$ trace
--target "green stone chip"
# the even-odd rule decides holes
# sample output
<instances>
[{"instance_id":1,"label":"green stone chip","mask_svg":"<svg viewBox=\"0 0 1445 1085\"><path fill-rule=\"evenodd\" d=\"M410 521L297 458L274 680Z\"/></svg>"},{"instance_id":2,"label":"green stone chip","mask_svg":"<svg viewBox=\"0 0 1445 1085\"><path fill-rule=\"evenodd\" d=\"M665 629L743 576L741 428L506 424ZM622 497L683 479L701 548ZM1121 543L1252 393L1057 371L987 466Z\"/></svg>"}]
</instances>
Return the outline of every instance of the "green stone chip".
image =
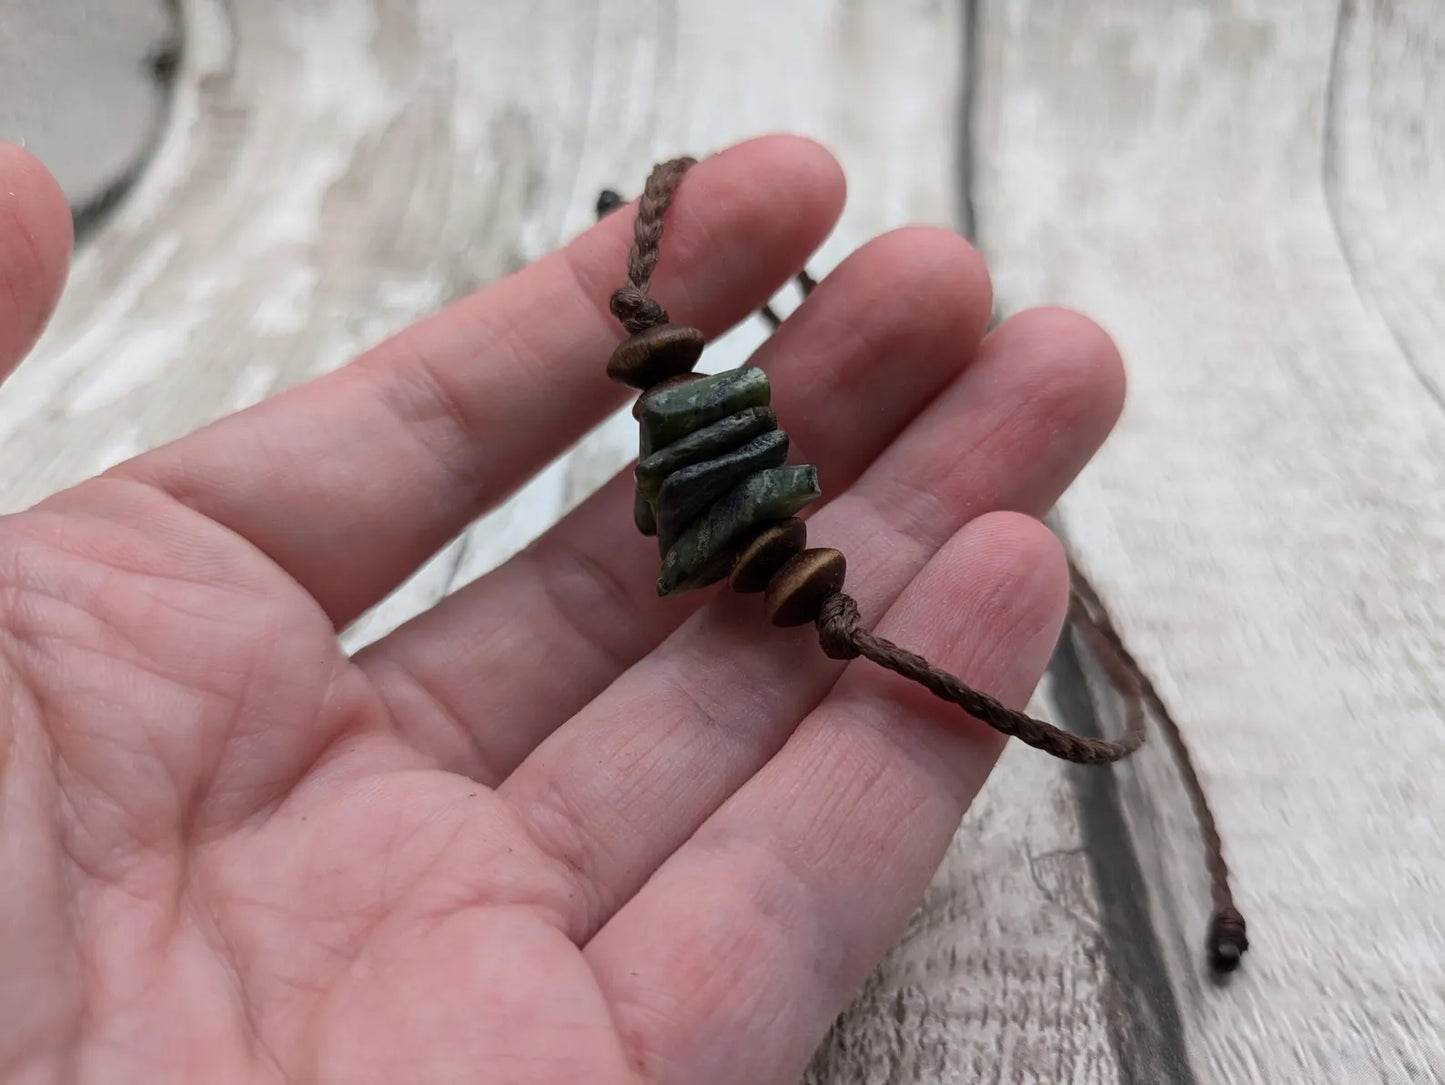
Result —
<instances>
[{"instance_id":1,"label":"green stone chip","mask_svg":"<svg viewBox=\"0 0 1445 1085\"><path fill-rule=\"evenodd\" d=\"M753 528L794 515L821 495L816 468L810 465L776 467L754 473L725 494L683 532L664 556L657 586L658 594L665 597L704 586L726 576L735 551Z\"/></svg>"},{"instance_id":2,"label":"green stone chip","mask_svg":"<svg viewBox=\"0 0 1445 1085\"><path fill-rule=\"evenodd\" d=\"M657 452L639 459L634 472L639 492L649 500L656 501L664 479L683 468L711 459L743 446L759 435L776 429L776 416L770 407L755 407L738 412L686 435Z\"/></svg>"},{"instance_id":3,"label":"green stone chip","mask_svg":"<svg viewBox=\"0 0 1445 1085\"><path fill-rule=\"evenodd\" d=\"M657 389L642 397L640 425L650 439L652 450L659 450L685 436L728 416L750 408L767 406L770 401L770 388L767 376L757 367L746 366L690 382Z\"/></svg>"},{"instance_id":4,"label":"green stone chip","mask_svg":"<svg viewBox=\"0 0 1445 1085\"><path fill-rule=\"evenodd\" d=\"M774 429L731 451L677 470L665 479L653 507L660 549L665 553L685 529L721 497L751 475L763 470L782 466L787 460L789 440L785 431Z\"/></svg>"}]
</instances>

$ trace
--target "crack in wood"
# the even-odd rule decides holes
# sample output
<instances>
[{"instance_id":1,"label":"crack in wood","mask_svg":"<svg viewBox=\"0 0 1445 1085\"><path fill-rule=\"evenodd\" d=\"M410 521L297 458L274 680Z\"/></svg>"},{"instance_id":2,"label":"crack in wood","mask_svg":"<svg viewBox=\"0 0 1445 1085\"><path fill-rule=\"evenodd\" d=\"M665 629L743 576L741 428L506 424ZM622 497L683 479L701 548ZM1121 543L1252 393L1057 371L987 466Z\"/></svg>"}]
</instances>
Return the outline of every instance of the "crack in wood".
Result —
<instances>
[{"instance_id":1,"label":"crack in wood","mask_svg":"<svg viewBox=\"0 0 1445 1085\"><path fill-rule=\"evenodd\" d=\"M957 198L958 227L965 237L977 245L977 217L974 198L975 115L980 67L979 29L979 0L962 0L962 68L958 101L958 135L955 164L956 175L958 179Z\"/></svg>"},{"instance_id":2,"label":"crack in wood","mask_svg":"<svg viewBox=\"0 0 1445 1085\"><path fill-rule=\"evenodd\" d=\"M1150 919L1149 890L1124 815L1114 772L1071 766L1070 779L1078 805L1088 861L1101 907L1105 969L1105 996L1110 1040L1120 1067L1121 1081L1131 1085L1156 1085L1161 1082L1194 1085L1195 1077L1189 1063L1179 1006L1172 988L1157 933ZM1067 633L1061 637L1050 666L1051 685L1061 724L1078 733L1101 738L1103 733L1072 637Z\"/></svg>"}]
</instances>

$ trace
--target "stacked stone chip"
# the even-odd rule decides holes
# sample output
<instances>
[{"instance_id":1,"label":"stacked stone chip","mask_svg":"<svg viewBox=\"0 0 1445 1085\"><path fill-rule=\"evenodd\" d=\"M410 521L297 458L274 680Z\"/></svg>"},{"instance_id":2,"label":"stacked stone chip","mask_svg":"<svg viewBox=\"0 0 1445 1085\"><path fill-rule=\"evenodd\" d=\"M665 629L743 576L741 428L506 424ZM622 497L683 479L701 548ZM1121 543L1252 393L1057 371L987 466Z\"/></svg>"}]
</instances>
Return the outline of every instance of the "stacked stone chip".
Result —
<instances>
[{"instance_id":1,"label":"stacked stone chip","mask_svg":"<svg viewBox=\"0 0 1445 1085\"><path fill-rule=\"evenodd\" d=\"M632 413L639 423L639 457L635 472L634 518L639 531L657 537L662 562L656 588L660 596L671 596L729 579L735 591L764 593L768 617L777 625L801 625L813 620L823 599L841 589L846 569L844 557L837 549L806 549L807 527L795 515L822 495L815 466L786 464L790 443L770 406L771 390L766 374L750 365L706 377L692 372L706 343L700 330L688 327L664 323L632 335L617 348L607 366L610 378L642 391Z\"/></svg>"}]
</instances>

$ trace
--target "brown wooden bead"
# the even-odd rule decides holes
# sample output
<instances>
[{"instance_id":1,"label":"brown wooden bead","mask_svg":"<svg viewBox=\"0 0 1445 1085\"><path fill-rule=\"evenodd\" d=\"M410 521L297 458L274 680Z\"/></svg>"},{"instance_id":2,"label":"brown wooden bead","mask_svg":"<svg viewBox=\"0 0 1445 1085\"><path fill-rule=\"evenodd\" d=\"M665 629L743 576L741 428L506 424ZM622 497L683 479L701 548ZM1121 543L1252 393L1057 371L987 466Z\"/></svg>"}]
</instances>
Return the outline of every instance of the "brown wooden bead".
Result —
<instances>
[{"instance_id":1,"label":"brown wooden bead","mask_svg":"<svg viewBox=\"0 0 1445 1085\"><path fill-rule=\"evenodd\" d=\"M842 552L828 548L806 549L785 563L767 586L765 600L766 611L773 624L779 626L799 626L813 621L824 601L843 587L846 570L846 559Z\"/></svg>"},{"instance_id":2,"label":"brown wooden bead","mask_svg":"<svg viewBox=\"0 0 1445 1085\"><path fill-rule=\"evenodd\" d=\"M703 333L696 328L672 324L662 324L632 335L615 349L607 365L607 374L613 381L639 389L647 389L667 378L687 373L699 359L705 344Z\"/></svg>"},{"instance_id":3,"label":"brown wooden bead","mask_svg":"<svg viewBox=\"0 0 1445 1085\"><path fill-rule=\"evenodd\" d=\"M634 401L631 414L634 418L640 421L646 397L650 393L660 391L677 385L689 383L703 378L706 375L689 372L664 379L648 389Z\"/></svg>"},{"instance_id":4,"label":"brown wooden bead","mask_svg":"<svg viewBox=\"0 0 1445 1085\"><path fill-rule=\"evenodd\" d=\"M730 578L731 588L740 593L764 592L775 574L790 560L802 552L806 545L807 531L805 523L795 516L763 527L741 550Z\"/></svg>"}]
</instances>

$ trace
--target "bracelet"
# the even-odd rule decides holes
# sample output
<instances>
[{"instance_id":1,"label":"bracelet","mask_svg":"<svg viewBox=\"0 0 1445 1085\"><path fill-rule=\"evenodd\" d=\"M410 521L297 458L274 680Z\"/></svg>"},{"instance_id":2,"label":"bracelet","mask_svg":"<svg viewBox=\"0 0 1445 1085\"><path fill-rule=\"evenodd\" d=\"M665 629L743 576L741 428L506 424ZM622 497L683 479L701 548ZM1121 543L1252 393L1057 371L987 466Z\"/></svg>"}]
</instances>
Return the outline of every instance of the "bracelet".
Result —
<instances>
[{"instance_id":1,"label":"bracelet","mask_svg":"<svg viewBox=\"0 0 1445 1085\"><path fill-rule=\"evenodd\" d=\"M919 656L861 627L857 602L843 591L847 559L837 549L807 546L807 525L796 515L822 495L815 466L786 464L790 442L770 406L770 383L761 369L748 365L709 376L693 372L707 342L699 329L675 324L648 291L658 259L664 216L693 158L683 157L658 164L649 176L639 200L625 283L611 296L610 309L629 334L607 361L608 377L639 392L632 414L639 424L639 455L635 470L634 523L643 534L657 537L660 558L657 594L668 597L727 580L734 591L763 594L766 613L775 626L815 625L821 650L835 660L865 658L920 685L998 731L1066 761L1105 766L1132 754L1145 740L1145 702L1158 714L1180 763L1201 827L1215 902L1207 937L1208 964L1217 972L1234 971L1248 946L1245 921L1234 904L1215 822L1177 725L1106 619L1090 613L1084 601L1096 598L1072 566L1071 616L1088 631L1111 678L1126 696L1126 731L1120 739L1079 736L1008 707ZM622 197L607 189L596 203L599 218L622 207ZM797 279L805 296L815 284L805 271ZM780 318L766 306L762 315L775 327Z\"/></svg>"}]
</instances>

